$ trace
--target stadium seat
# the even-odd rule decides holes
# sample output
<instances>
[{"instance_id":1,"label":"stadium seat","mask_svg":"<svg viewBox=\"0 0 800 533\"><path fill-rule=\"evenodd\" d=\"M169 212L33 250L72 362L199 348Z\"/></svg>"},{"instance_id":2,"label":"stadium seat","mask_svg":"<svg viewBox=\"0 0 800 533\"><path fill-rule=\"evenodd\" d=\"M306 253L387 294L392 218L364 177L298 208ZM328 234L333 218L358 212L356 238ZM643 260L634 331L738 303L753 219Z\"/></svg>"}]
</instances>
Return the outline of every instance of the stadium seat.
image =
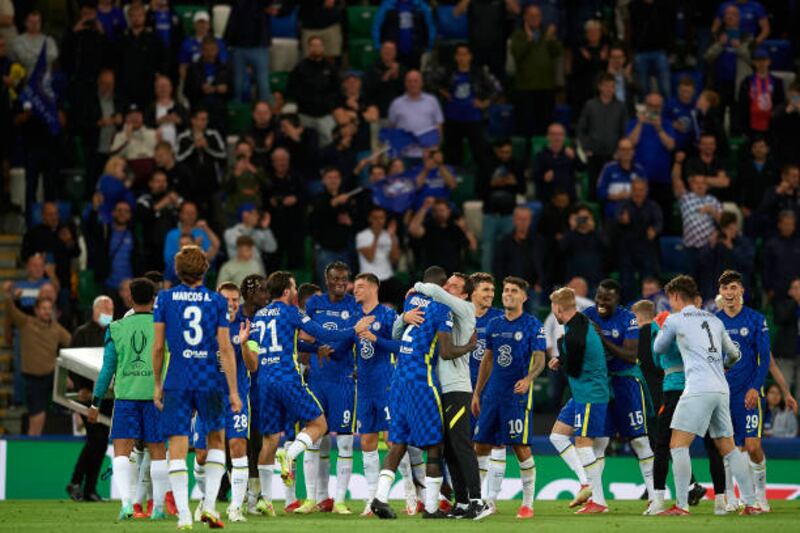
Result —
<instances>
[{"instance_id":1,"label":"stadium seat","mask_svg":"<svg viewBox=\"0 0 800 533\"><path fill-rule=\"evenodd\" d=\"M490 139L498 139L512 136L514 128L513 113L513 106L506 104L493 104L488 109L488 121L487 134Z\"/></svg>"},{"instance_id":2,"label":"stadium seat","mask_svg":"<svg viewBox=\"0 0 800 533\"><path fill-rule=\"evenodd\" d=\"M375 48L371 39L351 39L348 45L348 52L350 68L363 71L371 65L377 60L379 53Z\"/></svg>"},{"instance_id":3,"label":"stadium seat","mask_svg":"<svg viewBox=\"0 0 800 533\"><path fill-rule=\"evenodd\" d=\"M689 263L681 237L673 236L663 236L659 238L659 243L661 258L661 266L662 272L672 274L686 273L689 269Z\"/></svg>"},{"instance_id":4,"label":"stadium seat","mask_svg":"<svg viewBox=\"0 0 800 533\"><path fill-rule=\"evenodd\" d=\"M514 136L511 137L513 158L519 163L525 165L528 163L528 156L530 155L528 138L524 137Z\"/></svg>"},{"instance_id":5,"label":"stadium seat","mask_svg":"<svg viewBox=\"0 0 800 533\"><path fill-rule=\"evenodd\" d=\"M480 239L482 233L483 207L483 200L472 200L464 202L463 208L462 208L466 224L468 229L473 232L477 239Z\"/></svg>"},{"instance_id":6,"label":"stadium seat","mask_svg":"<svg viewBox=\"0 0 800 533\"><path fill-rule=\"evenodd\" d=\"M185 35L194 35L193 18L195 13L199 11L205 11L208 9L203 5L175 5L173 8L176 14L180 17Z\"/></svg>"},{"instance_id":7,"label":"stadium seat","mask_svg":"<svg viewBox=\"0 0 800 533\"><path fill-rule=\"evenodd\" d=\"M468 21L466 15L455 16L454 12L454 6L450 5L439 5L436 9L436 18L438 31L442 39L449 40L457 40L462 41L467 39L468 35Z\"/></svg>"},{"instance_id":8,"label":"stadium seat","mask_svg":"<svg viewBox=\"0 0 800 533\"><path fill-rule=\"evenodd\" d=\"M228 132L232 134L240 134L247 130L251 123L251 108L249 104L236 103L232 102L227 105L228 112L227 123Z\"/></svg>"},{"instance_id":9,"label":"stadium seat","mask_svg":"<svg viewBox=\"0 0 800 533\"><path fill-rule=\"evenodd\" d=\"M792 53L792 46L790 41L786 40L765 40L761 46L766 49L770 57L772 70L778 70L793 71L794 67Z\"/></svg>"},{"instance_id":10,"label":"stadium seat","mask_svg":"<svg viewBox=\"0 0 800 533\"><path fill-rule=\"evenodd\" d=\"M224 34L231 11L231 7L227 5L215 5L212 9L212 25L213 33L216 38L222 38Z\"/></svg>"},{"instance_id":11,"label":"stadium seat","mask_svg":"<svg viewBox=\"0 0 800 533\"><path fill-rule=\"evenodd\" d=\"M273 38L272 44L269 48L270 60L270 71L284 71L288 72L294 69L294 68L300 60L300 41L296 38Z\"/></svg>"},{"instance_id":12,"label":"stadium seat","mask_svg":"<svg viewBox=\"0 0 800 533\"><path fill-rule=\"evenodd\" d=\"M531 161L535 160L536 156L547 144L547 140L545 136L532 136L531 157Z\"/></svg>"},{"instance_id":13,"label":"stadium seat","mask_svg":"<svg viewBox=\"0 0 800 533\"><path fill-rule=\"evenodd\" d=\"M475 172L477 168L476 162L468 140L466 139L462 139L462 146L463 154L462 167L468 172Z\"/></svg>"},{"instance_id":14,"label":"stadium seat","mask_svg":"<svg viewBox=\"0 0 800 533\"><path fill-rule=\"evenodd\" d=\"M78 273L78 298L79 308L84 311L91 310L93 303L93 301L98 294L97 286L94 277L94 272L90 269L85 270L80 270Z\"/></svg>"},{"instance_id":15,"label":"stadium seat","mask_svg":"<svg viewBox=\"0 0 800 533\"><path fill-rule=\"evenodd\" d=\"M290 38L297 39L299 35L298 26L298 16L299 8L296 8L287 15L282 17L272 17L271 26L273 37L284 38Z\"/></svg>"},{"instance_id":16,"label":"stadium seat","mask_svg":"<svg viewBox=\"0 0 800 533\"><path fill-rule=\"evenodd\" d=\"M475 185L476 181L474 172L465 171L457 174L458 183L452 195L452 201L461 206L463 203L476 197L475 192Z\"/></svg>"},{"instance_id":17,"label":"stadium seat","mask_svg":"<svg viewBox=\"0 0 800 533\"><path fill-rule=\"evenodd\" d=\"M588 172L584 171L576 172L576 177L578 185L579 190L578 191L579 199L582 201L587 201L589 198L589 181Z\"/></svg>"},{"instance_id":18,"label":"stadium seat","mask_svg":"<svg viewBox=\"0 0 800 533\"><path fill-rule=\"evenodd\" d=\"M288 81L289 72L274 71L270 73L270 86L272 92L278 92L285 93L286 88Z\"/></svg>"},{"instance_id":19,"label":"stadium seat","mask_svg":"<svg viewBox=\"0 0 800 533\"><path fill-rule=\"evenodd\" d=\"M347 36L351 39L371 39L371 35L373 20L378 8L371 6L352 6L347 8Z\"/></svg>"}]
</instances>

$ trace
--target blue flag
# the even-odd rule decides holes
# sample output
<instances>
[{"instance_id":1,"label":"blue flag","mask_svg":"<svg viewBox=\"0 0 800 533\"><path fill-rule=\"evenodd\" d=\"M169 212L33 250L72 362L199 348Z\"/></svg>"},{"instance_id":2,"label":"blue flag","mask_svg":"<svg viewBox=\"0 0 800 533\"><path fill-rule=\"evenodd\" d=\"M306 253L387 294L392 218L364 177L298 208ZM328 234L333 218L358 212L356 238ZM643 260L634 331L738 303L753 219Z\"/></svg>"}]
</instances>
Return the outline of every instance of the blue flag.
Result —
<instances>
[{"instance_id":1,"label":"blue flag","mask_svg":"<svg viewBox=\"0 0 800 533\"><path fill-rule=\"evenodd\" d=\"M427 131L423 132L416 135L417 143L421 148L427 148L434 147L440 145L441 139L438 127L435 127Z\"/></svg>"},{"instance_id":2,"label":"blue flag","mask_svg":"<svg viewBox=\"0 0 800 533\"><path fill-rule=\"evenodd\" d=\"M406 148L413 146L417 146L424 149L439 145L441 141L441 137L438 128L434 127L433 129L417 134L398 128L382 128L379 132L379 141L389 144L389 157L399 157Z\"/></svg>"},{"instance_id":3,"label":"blue flag","mask_svg":"<svg viewBox=\"0 0 800 533\"><path fill-rule=\"evenodd\" d=\"M45 40L34 68L29 77L26 85L21 93L20 98L24 106L30 105L33 113L46 123L52 135L57 136L61 130L61 126L58 119L58 111L55 93L52 86L52 80L47 68L47 40Z\"/></svg>"},{"instance_id":4,"label":"blue flag","mask_svg":"<svg viewBox=\"0 0 800 533\"><path fill-rule=\"evenodd\" d=\"M405 173L389 176L371 185L373 192L373 202L378 206L395 213L403 213L413 206L416 195L416 182L415 177L406 171Z\"/></svg>"}]
</instances>

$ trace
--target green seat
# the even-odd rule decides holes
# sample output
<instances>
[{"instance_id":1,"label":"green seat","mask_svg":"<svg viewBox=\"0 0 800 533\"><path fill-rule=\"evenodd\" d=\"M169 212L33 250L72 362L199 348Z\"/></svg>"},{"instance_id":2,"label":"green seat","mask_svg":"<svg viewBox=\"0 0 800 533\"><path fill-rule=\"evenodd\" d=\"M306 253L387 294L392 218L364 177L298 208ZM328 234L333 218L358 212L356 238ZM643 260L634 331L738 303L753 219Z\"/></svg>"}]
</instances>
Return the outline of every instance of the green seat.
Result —
<instances>
[{"instance_id":1,"label":"green seat","mask_svg":"<svg viewBox=\"0 0 800 533\"><path fill-rule=\"evenodd\" d=\"M289 72L280 71L270 72L270 86L272 92L276 92L285 93L288 82Z\"/></svg>"},{"instance_id":2,"label":"green seat","mask_svg":"<svg viewBox=\"0 0 800 533\"><path fill-rule=\"evenodd\" d=\"M467 138L462 139L463 155L462 166L466 172L476 172L477 167L474 155L472 152L471 147L469 142Z\"/></svg>"},{"instance_id":3,"label":"green seat","mask_svg":"<svg viewBox=\"0 0 800 533\"><path fill-rule=\"evenodd\" d=\"M529 145L528 138L515 136L511 138L512 144L512 156L514 160L521 164L527 163L527 157L529 153L528 147Z\"/></svg>"},{"instance_id":4,"label":"green seat","mask_svg":"<svg viewBox=\"0 0 800 533\"><path fill-rule=\"evenodd\" d=\"M532 136L531 159L532 161L535 160L536 155L547 145L547 140L545 136Z\"/></svg>"},{"instance_id":5,"label":"green seat","mask_svg":"<svg viewBox=\"0 0 800 533\"><path fill-rule=\"evenodd\" d=\"M347 8L347 20L348 28L347 33L349 38L354 39L370 39L371 35L373 20L378 8L371 6L353 6Z\"/></svg>"},{"instance_id":6,"label":"green seat","mask_svg":"<svg viewBox=\"0 0 800 533\"><path fill-rule=\"evenodd\" d=\"M583 202L591 211L593 215L597 227L599 227L602 222L602 212L600 204L595 202Z\"/></svg>"},{"instance_id":7,"label":"green seat","mask_svg":"<svg viewBox=\"0 0 800 533\"><path fill-rule=\"evenodd\" d=\"M228 116L227 123L228 131L233 134L240 134L247 130L251 124L251 109L248 104L234 103L229 103L227 108Z\"/></svg>"},{"instance_id":8,"label":"green seat","mask_svg":"<svg viewBox=\"0 0 800 533\"><path fill-rule=\"evenodd\" d=\"M589 181L588 172L584 171L581 171L576 173L577 182L579 186L579 199L582 201L587 201L589 198Z\"/></svg>"},{"instance_id":9,"label":"green seat","mask_svg":"<svg viewBox=\"0 0 800 533\"><path fill-rule=\"evenodd\" d=\"M461 206L465 201L471 200L475 198L475 188L476 182L474 173L468 172L458 174L460 181L453 192L453 202Z\"/></svg>"},{"instance_id":10,"label":"green seat","mask_svg":"<svg viewBox=\"0 0 800 533\"><path fill-rule=\"evenodd\" d=\"M91 310L94 300L99 293L98 292L94 276L93 270L87 269L78 272L78 284L79 308L82 310Z\"/></svg>"},{"instance_id":11,"label":"green seat","mask_svg":"<svg viewBox=\"0 0 800 533\"><path fill-rule=\"evenodd\" d=\"M377 60L379 53L374 47L371 39L351 39L348 46L349 65L352 69L359 70L365 70Z\"/></svg>"},{"instance_id":12,"label":"green seat","mask_svg":"<svg viewBox=\"0 0 800 533\"><path fill-rule=\"evenodd\" d=\"M172 7L176 13L181 19L185 35L194 35L193 17L196 12L201 11L207 11L206 7L202 5L177 5Z\"/></svg>"}]
</instances>

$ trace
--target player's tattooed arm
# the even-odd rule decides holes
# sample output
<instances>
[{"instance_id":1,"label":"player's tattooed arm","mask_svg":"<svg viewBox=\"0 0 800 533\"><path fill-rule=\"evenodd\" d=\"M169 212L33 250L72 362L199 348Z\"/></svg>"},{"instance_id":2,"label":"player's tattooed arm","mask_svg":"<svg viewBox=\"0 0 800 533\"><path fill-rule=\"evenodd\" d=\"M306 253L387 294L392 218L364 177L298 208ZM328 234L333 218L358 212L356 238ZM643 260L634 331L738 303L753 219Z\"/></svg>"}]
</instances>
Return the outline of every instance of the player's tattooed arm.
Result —
<instances>
[{"instance_id":1,"label":"player's tattooed arm","mask_svg":"<svg viewBox=\"0 0 800 533\"><path fill-rule=\"evenodd\" d=\"M487 348L484 353L483 358L481 361L471 404L471 410L474 416L479 416L480 412L480 398L483 390L490 376L493 366L493 353L491 349Z\"/></svg>"},{"instance_id":2,"label":"player's tattooed arm","mask_svg":"<svg viewBox=\"0 0 800 533\"><path fill-rule=\"evenodd\" d=\"M453 344L452 336L450 332L440 332L437 333L439 346L439 355L442 359L447 360L455 359L473 351L477 344L477 337L475 331L473 334L469 342L463 346L457 346Z\"/></svg>"},{"instance_id":3,"label":"player's tattooed arm","mask_svg":"<svg viewBox=\"0 0 800 533\"><path fill-rule=\"evenodd\" d=\"M159 410L163 409L162 397L163 399L162 371L164 359L165 335L165 323L156 322L154 325L154 337L152 347L152 356L154 383L154 395L153 399L154 403Z\"/></svg>"}]
</instances>

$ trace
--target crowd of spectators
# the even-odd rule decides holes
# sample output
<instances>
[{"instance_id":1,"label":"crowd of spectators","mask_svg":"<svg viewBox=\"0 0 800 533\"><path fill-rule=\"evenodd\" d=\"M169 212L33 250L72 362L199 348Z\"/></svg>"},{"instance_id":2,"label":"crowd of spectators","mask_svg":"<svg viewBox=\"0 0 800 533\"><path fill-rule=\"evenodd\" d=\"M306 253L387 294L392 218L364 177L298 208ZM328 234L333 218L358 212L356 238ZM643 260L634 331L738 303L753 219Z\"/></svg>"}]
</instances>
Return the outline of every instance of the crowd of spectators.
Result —
<instances>
[{"instance_id":1,"label":"crowd of spectators","mask_svg":"<svg viewBox=\"0 0 800 533\"><path fill-rule=\"evenodd\" d=\"M163 272L167 284L176 282L171 259L182 244L197 243L207 253L215 280L239 282L245 275L287 268L324 286L323 267L336 259L380 277L382 302L397 304L418 272L435 263L451 271L482 271L524 277L531 285L530 311L542 312L542 294L578 278L589 298L602 278L619 277L627 303L645 295L663 306L659 280L678 270L694 275L711 306L719 272L732 267L746 276L748 304L766 311L778 329L775 352L794 386L800 386L798 324L800 256L800 81L796 80L800 6L781 1L556 0L376 0L370 37L375 54L361 66L354 58L348 9L368 3L338 0L122 1L108 0L0 1L0 153L6 206L12 167L24 168L26 231L21 258L29 277L7 287L19 307L9 315L26 343L66 344L68 337L49 322L55 319L70 331L89 314L83 291L109 295L117 318L129 307L128 280L147 271ZM272 79L276 23L296 16L299 58L280 86ZM41 66L57 107L48 118L25 97L27 85ZM44 361L19 366L33 377L53 371ZM444 20L462 20L463 33L453 37ZM386 132L405 132L412 140L399 147ZM218 6L228 6L225 26L215 26ZM66 170L78 167L82 180L68 180ZM187 20L185 4L199 4Z\"/></svg>"}]
</instances>

